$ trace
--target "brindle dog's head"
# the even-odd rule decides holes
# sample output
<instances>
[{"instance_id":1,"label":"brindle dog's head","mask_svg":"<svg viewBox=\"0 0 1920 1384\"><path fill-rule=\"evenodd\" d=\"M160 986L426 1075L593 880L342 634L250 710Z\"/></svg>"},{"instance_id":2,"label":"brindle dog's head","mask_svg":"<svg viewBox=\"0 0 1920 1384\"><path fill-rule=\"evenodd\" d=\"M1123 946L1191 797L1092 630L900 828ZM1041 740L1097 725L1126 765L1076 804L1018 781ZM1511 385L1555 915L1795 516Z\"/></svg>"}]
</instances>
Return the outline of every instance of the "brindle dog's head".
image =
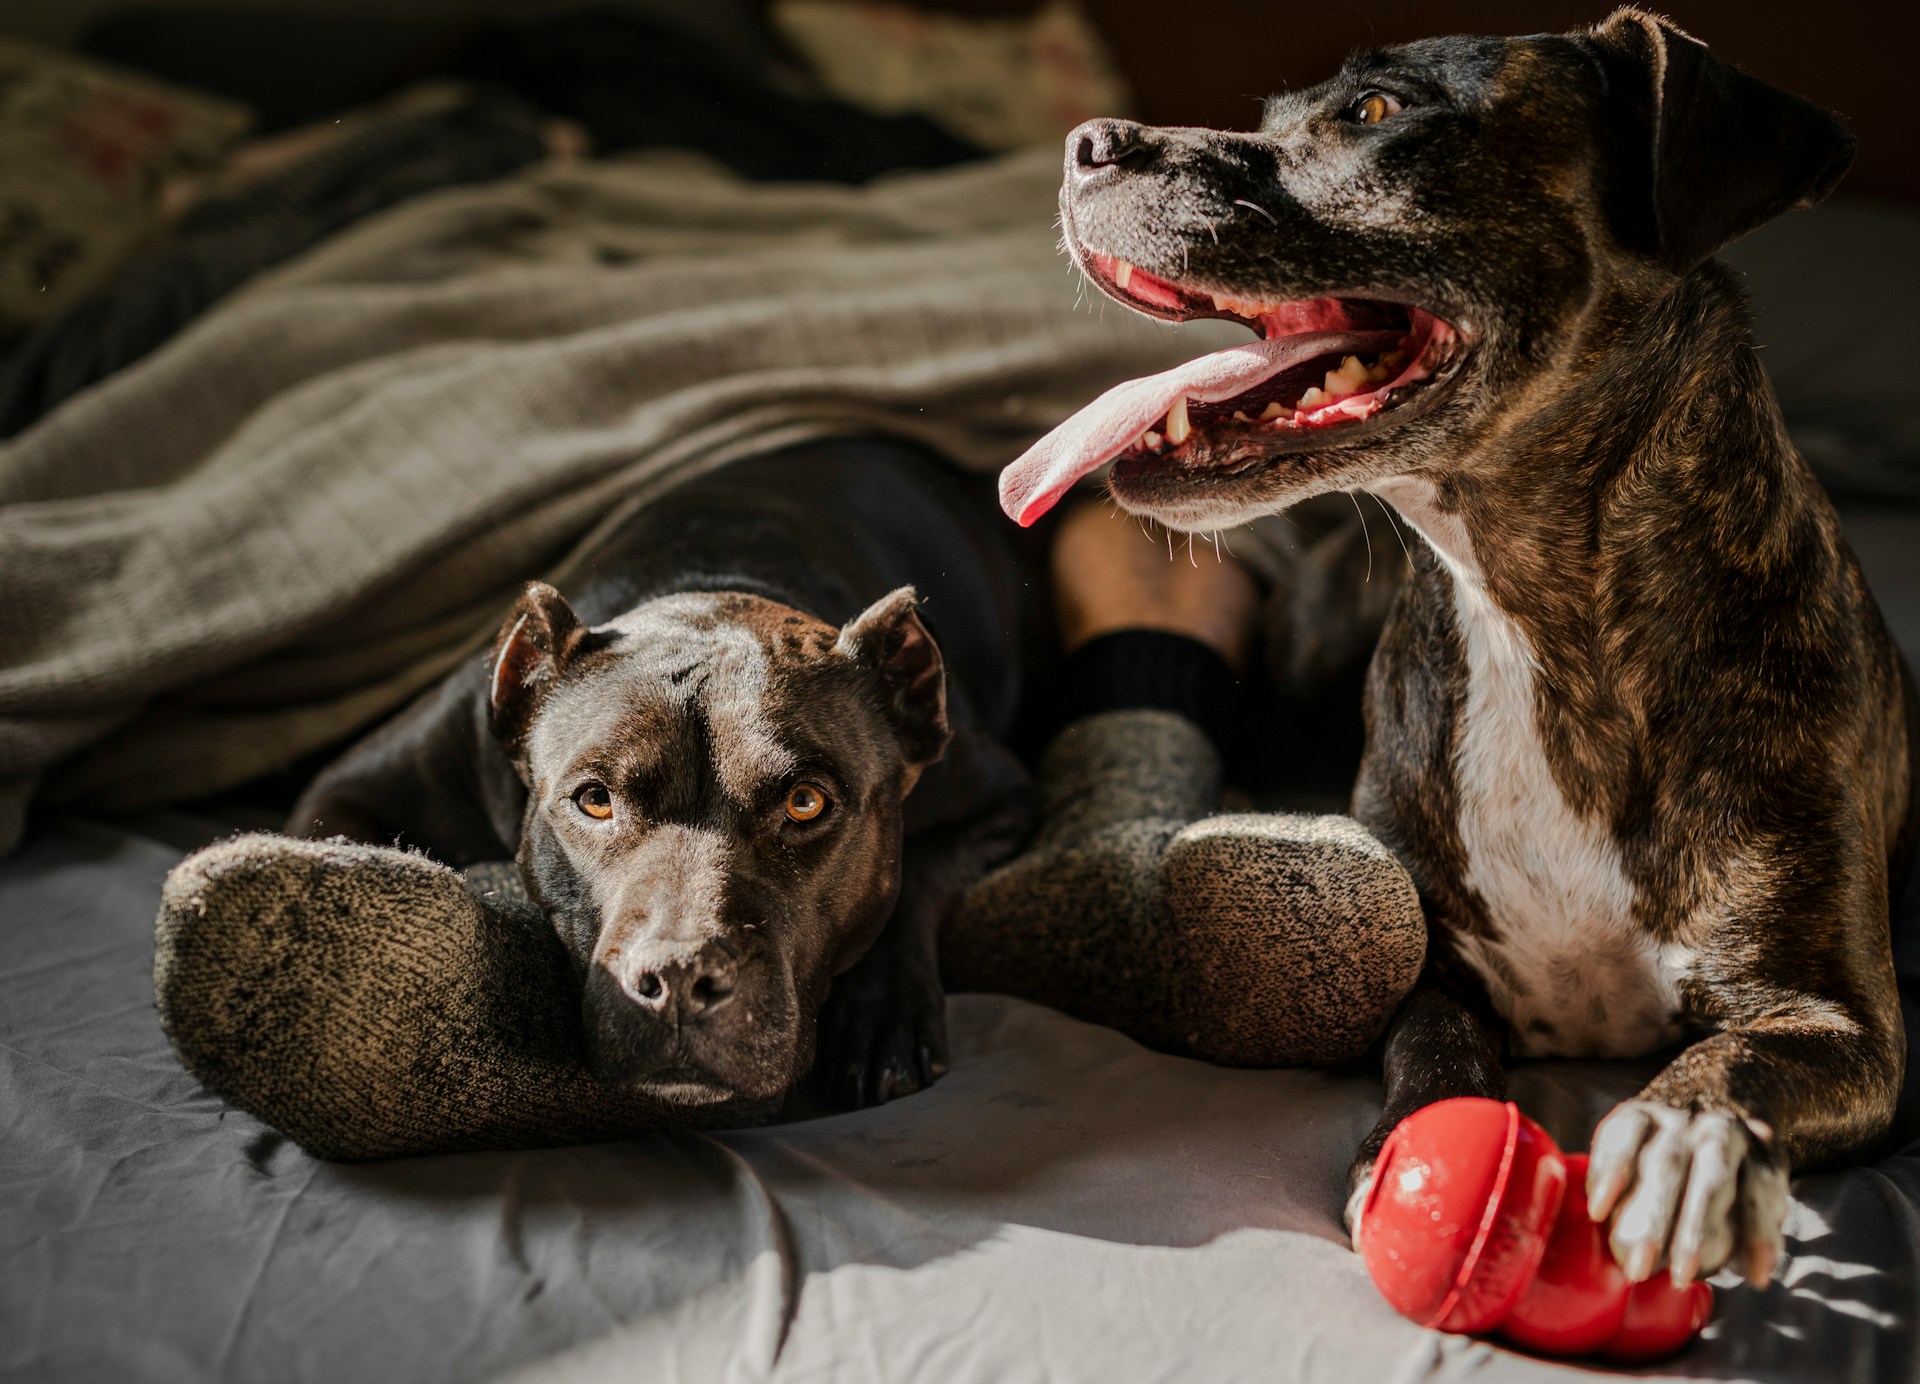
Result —
<instances>
[{"instance_id":1,"label":"brindle dog's head","mask_svg":"<svg viewBox=\"0 0 1920 1384\"><path fill-rule=\"evenodd\" d=\"M735 593L673 595L644 604L605 626L586 628L553 587L529 584L494 645L490 697L492 725L529 789L519 867L581 971L588 1052L597 1076L683 1104L775 1096L812 1065L817 1013L832 977L862 956L891 912L901 880L902 800L949 741L941 654L917 614L913 589L897 589L840 630L767 599Z\"/></svg>"},{"instance_id":2,"label":"brindle dog's head","mask_svg":"<svg viewBox=\"0 0 1920 1384\"><path fill-rule=\"evenodd\" d=\"M1110 488L1124 506L1188 530L1238 523L1321 492L1359 486L1469 457L1579 365L1614 317L1654 300L1722 245L1787 208L1824 197L1850 164L1853 140L1832 115L1718 62L1702 45L1654 16L1623 9L1592 31L1521 38L1444 38L1357 55L1325 85L1271 98L1258 131L1241 133L1092 120L1068 136L1061 206L1066 245L1081 268L1112 298L1170 321L1212 316L1246 323L1266 340L1205 369L1194 367L1116 390L1081 416L1067 456L1045 444L1013 467L1003 488L1010 512L1028 522L1078 478L1116 455Z\"/></svg>"}]
</instances>

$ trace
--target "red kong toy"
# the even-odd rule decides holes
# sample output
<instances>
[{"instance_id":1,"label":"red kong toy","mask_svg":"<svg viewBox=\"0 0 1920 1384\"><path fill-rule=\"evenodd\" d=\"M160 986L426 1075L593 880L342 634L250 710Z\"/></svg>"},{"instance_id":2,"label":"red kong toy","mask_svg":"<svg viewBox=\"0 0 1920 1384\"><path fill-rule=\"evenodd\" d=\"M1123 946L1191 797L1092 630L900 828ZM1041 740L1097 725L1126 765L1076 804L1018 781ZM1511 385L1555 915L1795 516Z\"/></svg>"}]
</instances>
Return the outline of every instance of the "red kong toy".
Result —
<instances>
[{"instance_id":1,"label":"red kong toy","mask_svg":"<svg viewBox=\"0 0 1920 1384\"><path fill-rule=\"evenodd\" d=\"M1587 1157L1563 1154L1544 1130L1510 1103L1461 1097L1426 1107L1399 1123L1382 1149L1357 1230L1358 1247L1374 1284L1399 1312L1424 1326L1465 1333L1494 1331L1526 1349L1566 1356L1598 1354L1620 1362L1642 1362L1670 1354L1687 1344L1712 1316L1712 1289L1702 1282L1678 1288L1664 1275L1630 1286L1607 1246L1603 1226L1590 1220L1585 1193Z\"/></svg>"}]
</instances>

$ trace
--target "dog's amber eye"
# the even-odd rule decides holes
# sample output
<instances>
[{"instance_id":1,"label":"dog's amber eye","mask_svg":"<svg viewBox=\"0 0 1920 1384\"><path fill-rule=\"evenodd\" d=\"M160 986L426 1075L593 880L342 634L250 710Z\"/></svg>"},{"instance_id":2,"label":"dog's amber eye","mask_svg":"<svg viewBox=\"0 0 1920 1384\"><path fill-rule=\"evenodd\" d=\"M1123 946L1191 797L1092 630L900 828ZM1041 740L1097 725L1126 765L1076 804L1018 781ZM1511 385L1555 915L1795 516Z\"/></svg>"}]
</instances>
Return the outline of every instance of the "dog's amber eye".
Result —
<instances>
[{"instance_id":1,"label":"dog's amber eye","mask_svg":"<svg viewBox=\"0 0 1920 1384\"><path fill-rule=\"evenodd\" d=\"M795 786L786 797L784 806L787 816L795 822L810 822L820 817L828 808L829 800L824 792L814 784L802 783Z\"/></svg>"},{"instance_id":2,"label":"dog's amber eye","mask_svg":"<svg viewBox=\"0 0 1920 1384\"><path fill-rule=\"evenodd\" d=\"M1354 118L1361 124L1375 124L1404 109L1401 102L1389 94L1377 91L1368 93L1357 100L1352 108Z\"/></svg>"},{"instance_id":3,"label":"dog's amber eye","mask_svg":"<svg viewBox=\"0 0 1920 1384\"><path fill-rule=\"evenodd\" d=\"M591 782L577 790L572 798L580 811L597 820L606 820L613 815L613 804L609 790L605 786Z\"/></svg>"}]
</instances>

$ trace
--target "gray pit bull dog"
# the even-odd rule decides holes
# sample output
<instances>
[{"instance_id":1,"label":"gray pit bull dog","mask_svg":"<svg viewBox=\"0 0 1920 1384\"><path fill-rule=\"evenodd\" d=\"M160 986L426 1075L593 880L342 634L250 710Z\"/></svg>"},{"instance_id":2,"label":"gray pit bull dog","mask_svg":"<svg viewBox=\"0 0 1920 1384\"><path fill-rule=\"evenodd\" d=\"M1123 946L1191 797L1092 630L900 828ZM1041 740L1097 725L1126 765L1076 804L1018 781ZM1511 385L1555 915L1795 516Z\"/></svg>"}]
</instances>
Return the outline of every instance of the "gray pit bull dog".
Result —
<instances>
[{"instance_id":1,"label":"gray pit bull dog","mask_svg":"<svg viewBox=\"0 0 1920 1384\"><path fill-rule=\"evenodd\" d=\"M1257 131L1243 133L1091 121L1068 136L1062 206L1066 247L1099 289L1146 315L1242 321L1261 339L1115 389L1038 444L1003 475L1003 506L1025 523L1105 462L1121 506L1190 532L1235 525L1329 491L1371 491L1420 536L1367 675L1367 744L1352 811L1402 859L1418 885L1432 938L1427 973L1385 1041L1386 1108L1354 1164L1349 1216L1363 1215L1374 1156L1398 1119L1441 1097L1503 1095L1502 1055L1632 1057L1672 1050L1665 1070L1596 1129L1587 1195L1629 1277L1698 1278L1730 1262L1764 1282L1779 1258L1789 1170L1860 1156L1890 1125L1906 1058L1889 943L1889 896L1912 851L1911 685L1827 499L1785 435L1736 278L1710 257L1732 238L1829 192L1851 162L1852 138L1830 114L1732 69L1661 18L1625 9L1590 31L1519 38L1447 38L1357 55L1326 85L1273 98Z\"/></svg>"},{"instance_id":2,"label":"gray pit bull dog","mask_svg":"<svg viewBox=\"0 0 1920 1384\"><path fill-rule=\"evenodd\" d=\"M941 918L966 885L1017 844L1025 823L1024 773L992 736L1013 714L1018 664L1004 637L1019 624L1017 566L990 527L990 509L927 458L890 443L844 441L735 464L642 510L607 541L570 600L547 583L530 583L487 652L321 773L294 810L289 831L416 845L454 866L515 855L530 893L552 921L580 976L585 1047L597 1078L683 1106L778 1097L817 1064L821 1097L852 1106L907 1094L936 1079L948 1060L934 939ZM910 580L942 615L952 670Z\"/></svg>"}]
</instances>

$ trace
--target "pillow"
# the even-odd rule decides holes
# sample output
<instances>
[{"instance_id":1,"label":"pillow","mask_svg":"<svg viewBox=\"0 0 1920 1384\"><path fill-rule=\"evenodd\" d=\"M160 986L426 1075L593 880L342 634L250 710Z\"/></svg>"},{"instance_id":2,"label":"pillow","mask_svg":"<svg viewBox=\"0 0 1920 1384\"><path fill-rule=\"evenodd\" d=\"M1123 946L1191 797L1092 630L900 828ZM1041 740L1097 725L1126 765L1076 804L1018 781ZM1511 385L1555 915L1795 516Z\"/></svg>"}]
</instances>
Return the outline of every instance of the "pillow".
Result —
<instances>
[{"instance_id":1,"label":"pillow","mask_svg":"<svg viewBox=\"0 0 1920 1384\"><path fill-rule=\"evenodd\" d=\"M0 37L0 323L18 328L67 305L101 283L142 238L154 233L162 223L160 196L163 181L175 172L212 165L248 128L252 117L245 107L10 38Z\"/></svg>"},{"instance_id":2,"label":"pillow","mask_svg":"<svg viewBox=\"0 0 1920 1384\"><path fill-rule=\"evenodd\" d=\"M775 29L807 62L832 95L885 114L920 113L981 147L1003 150L1058 142L1075 124L1098 115L1127 115L1133 101L1106 48L1079 8L1068 0L1055 0L1028 16L977 18L932 13L862 0L776 0L770 15Z\"/></svg>"}]
</instances>

